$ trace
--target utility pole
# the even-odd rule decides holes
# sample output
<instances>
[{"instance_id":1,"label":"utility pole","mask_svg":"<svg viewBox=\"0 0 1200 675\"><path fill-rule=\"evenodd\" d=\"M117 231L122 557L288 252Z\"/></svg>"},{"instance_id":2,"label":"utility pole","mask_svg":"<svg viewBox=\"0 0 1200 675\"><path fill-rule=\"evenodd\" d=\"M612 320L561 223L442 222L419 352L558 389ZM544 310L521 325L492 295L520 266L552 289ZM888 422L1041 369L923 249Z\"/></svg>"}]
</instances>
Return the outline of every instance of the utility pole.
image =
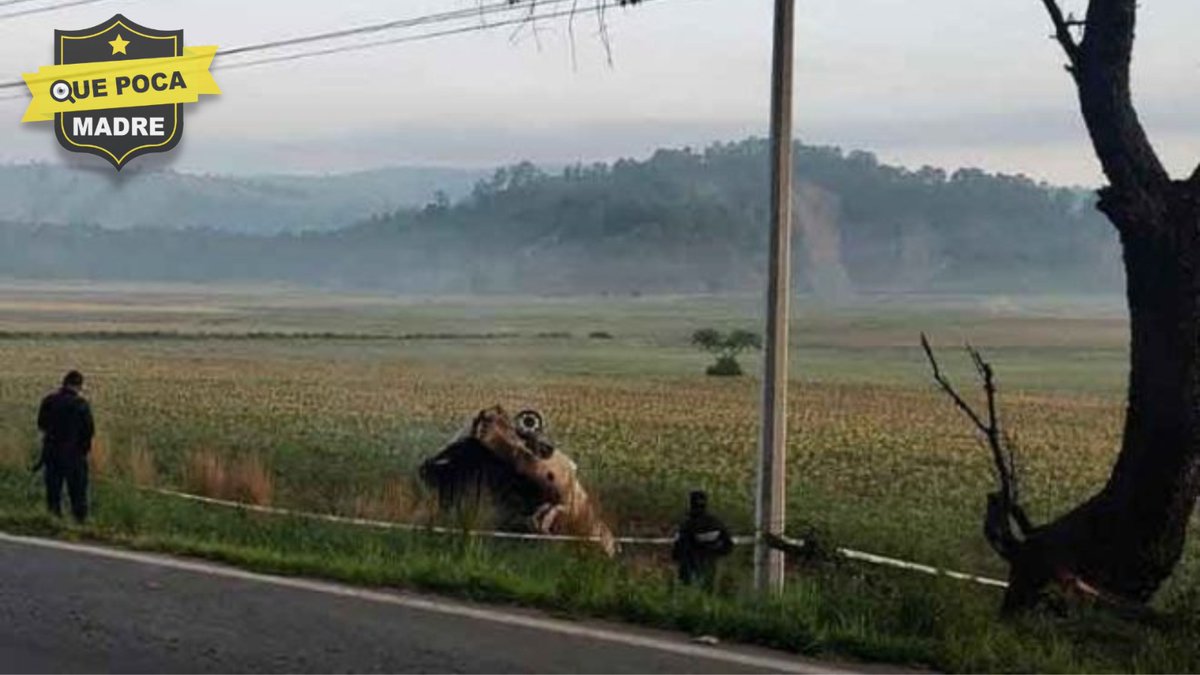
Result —
<instances>
[{"instance_id":1,"label":"utility pole","mask_svg":"<svg viewBox=\"0 0 1200 675\"><path fill-rule=\"evenodd\" d=\"M782 552L767 545L765 534L783 535L785 525L788 354L789 338L789 298L791 290L792 125L794 16L795 0L775 0L771 116L771 226L769 272L767 298L767 329L764 365L762 423L757 487L755 573L756 588L763 593L780 594L784 584L784 557Z\"/></svg>"}]
</instances>

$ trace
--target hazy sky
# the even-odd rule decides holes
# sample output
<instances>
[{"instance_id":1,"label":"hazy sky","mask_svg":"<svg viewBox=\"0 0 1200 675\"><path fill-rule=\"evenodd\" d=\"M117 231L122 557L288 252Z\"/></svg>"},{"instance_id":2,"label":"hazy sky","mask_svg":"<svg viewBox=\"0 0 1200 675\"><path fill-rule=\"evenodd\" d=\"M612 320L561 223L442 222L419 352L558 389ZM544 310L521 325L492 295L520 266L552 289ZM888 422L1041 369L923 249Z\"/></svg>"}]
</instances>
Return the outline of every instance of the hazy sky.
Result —
<instances>
[{"instance_id":1,"label":"hazy sky","mask_svg":"<svg viewBox=\"0 0 1200 675\"><path fill-rule=\"evenodd\" d=\"M640 155L660 145L704 144L766 132L772 0L657 0L647 5L608 13L613 62L609 67L592 16L575 19L577 63L573 66L565 18L540 23L539 38L507 28L216 74L224 95L188 108L185 140L166 160L177 169L211 171L337 171L397 164L490 165L523 159L559 163ZM805 141L871 150L886 160L909 165L978 166L1066 183L1095 184L1100 176L1078 116L1074 94L1039 0L798 0L797 135ZM232 47L265 40L473 6L481 0L129 0L98 3L17 18L0 18L0 61L5 81L52 61L52 30L87 28L119 11L151 28L184 29L187 43ZM1200 53L1194 46L1200 11L1197 0L1143 1L1135 62L1135 91L1142 116L1161 154L1175 173L1189 172L1200 158ZM1 159L99 162L95 157L74 158L58 149L50 124L18 124L25 101L2 101L0 113L10 119L0 150Z\"/></svg>"}]
</instances>

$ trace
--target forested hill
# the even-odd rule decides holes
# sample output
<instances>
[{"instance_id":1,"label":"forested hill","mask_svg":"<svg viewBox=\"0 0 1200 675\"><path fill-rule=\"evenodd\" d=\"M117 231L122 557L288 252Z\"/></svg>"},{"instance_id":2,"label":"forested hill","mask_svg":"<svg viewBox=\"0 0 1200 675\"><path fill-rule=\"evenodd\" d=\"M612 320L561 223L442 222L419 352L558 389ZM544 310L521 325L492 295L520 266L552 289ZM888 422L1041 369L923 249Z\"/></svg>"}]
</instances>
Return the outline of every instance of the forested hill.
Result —
<instances>
[{"instance_id":1,"label":"forested hill","mask_svg":"<svg viewBox=\"0 0 1200 675\"><path fill-rule=\"evenodd\" d=\"M372 287L411 292L631 293L744 291L762 289L767 235L767 146L762 140L713 145L703 151L663 150L642 161L628 160L544 172L527 163L501 169L458 202L440 198L422 208L401 210L337 232L257 237L196 230L177 232L9 225L0 232L0 275L173 280L282 280L318 285ZM1120 289L1120 258L1111 227L1095 212L1088 192L1043 186L1024 178L962 170L949 175L930 167L915 172L881 164L869 153L801 146L797 153L796 283L801 289L836 298L865 292L1112 291Z\"/></svg>"}]
</instances>

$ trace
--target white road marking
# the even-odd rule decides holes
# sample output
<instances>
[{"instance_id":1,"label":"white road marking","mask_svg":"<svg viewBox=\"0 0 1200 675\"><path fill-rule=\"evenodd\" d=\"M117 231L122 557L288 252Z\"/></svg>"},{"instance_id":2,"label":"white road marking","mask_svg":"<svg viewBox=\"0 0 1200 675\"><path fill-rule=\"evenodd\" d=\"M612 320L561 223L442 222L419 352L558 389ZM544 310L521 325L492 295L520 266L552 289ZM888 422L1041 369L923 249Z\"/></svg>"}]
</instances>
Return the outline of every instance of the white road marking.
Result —
<instances>
[{"instance_id":1,"label":"white road marking","mask_svg":"<svg viewBox=\"0 0 1200 675\"><path fill-rule=\"evenodd\" d=\"M386 592L306 579L268 575L205 562L54 540L14 535L0 532L0 541L5 542L71 552L220 577L235 579L392 605L601 641L778 672L810 674L825 673L836 675L849 675L854 672L828 666L763 655L704 646L645 635L640 635L539 617L468 606L452 602Z\"/></svg>"}]
</instances>

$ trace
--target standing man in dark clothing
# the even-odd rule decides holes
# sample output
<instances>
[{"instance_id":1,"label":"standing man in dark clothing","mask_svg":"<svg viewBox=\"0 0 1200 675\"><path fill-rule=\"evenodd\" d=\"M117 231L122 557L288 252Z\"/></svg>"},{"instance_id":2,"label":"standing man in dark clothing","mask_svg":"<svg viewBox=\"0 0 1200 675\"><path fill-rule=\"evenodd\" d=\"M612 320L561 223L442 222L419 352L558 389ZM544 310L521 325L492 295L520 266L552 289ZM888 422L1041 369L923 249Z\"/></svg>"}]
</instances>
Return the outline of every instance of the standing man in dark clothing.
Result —
<instances>
[{"instance_id":1,"label":"standing man in dark clothing","mask_svg":"<svg viewBox=\"0 0 1200 675\"><path fill-rule=\"evenodd\" d=\"M715 584L717 560L731 553L733 545L732 537L723 523L707 511L707 494L702 491L692 491L689 496L689 509L687 517L679 526L673 546L672 557L678 565L679 580L687 586L698 581L706 590L712 590Z\"/></svg>"},{"instance_id":2,"label":"standing man in dark clothing","mask_svg":"<svg viewBox=\"0 0 1200 675\"><path fill-rule=\"evenodd\" d=\"M58 516L62 516L62 489L65 481L70 500L72 514L79 523L85 522L88 511L88 457L94 434L94 424L89 404L81 395L84 379L79 371L71 371L64 378L61 389L42 400L38 416L38 426L43 435L42 455L40 463L44 470L48 511Z\"/></svg>"}]
</instances>

